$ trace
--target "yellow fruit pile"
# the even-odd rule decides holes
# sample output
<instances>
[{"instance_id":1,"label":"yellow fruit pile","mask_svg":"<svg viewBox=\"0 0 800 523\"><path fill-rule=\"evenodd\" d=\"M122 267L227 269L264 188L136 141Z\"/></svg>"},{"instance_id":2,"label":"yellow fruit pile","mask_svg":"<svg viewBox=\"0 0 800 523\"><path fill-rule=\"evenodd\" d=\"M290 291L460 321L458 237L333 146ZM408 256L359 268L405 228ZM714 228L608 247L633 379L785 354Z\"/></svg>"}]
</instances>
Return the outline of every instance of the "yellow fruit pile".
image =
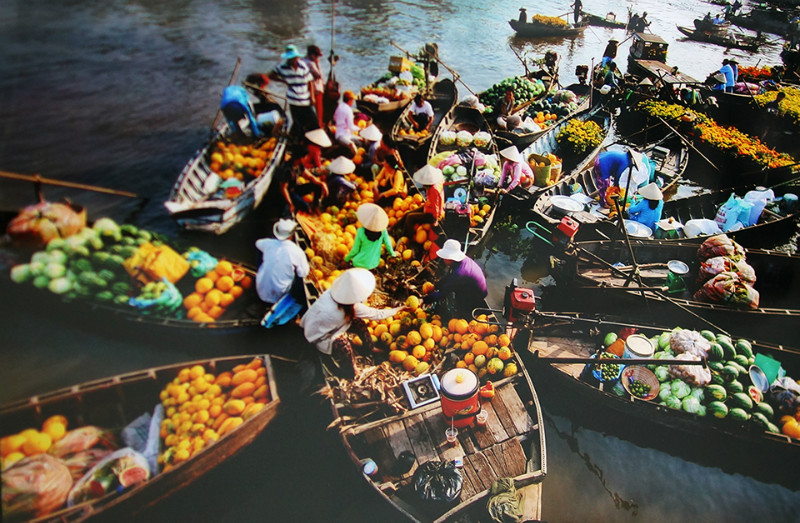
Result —
<instances>
[{"instance_id":1,"label":"yellow fruit pile","mask_svg":"<svg viewBox=\"0 0 800 523\"><path fill-rule=\"evenodd\" d=\"M490 204L484 204L482 207L476 204L472 204L471 206L470 223L471 227L476 227L481 225L484 223L486 215L490 212L491 208Z\"/></svg>"},{"instance_id":2,"label":"yellow fruit pile","mask_svg":"<svg viewBox=\"0 0 800 523\"><path fill-rule=\"evenodd\" d=\"M411 127L408 128L401 128L399 132L400 137L404 137L421 138L429 136L430 132L426 129L422 129L418 131Z\"/></svg>"},{"instance_id":3,"label":"yellow fruit pile","mask_svg":"<svg viewBox=\"0 0 800 523\"><path fill-rule=\"evenodd\" d=\"M560 28L564 28L568 26L567 22L561 18L538 14L537 14L532 17L532 22L537 22L541 24L548 25Z\"/></svg>"},{"instance_id":4,"label":"yellow fruit pile","mask_svg":"<svg viewBox=\"0 0 800 523\"><path fill-rule=\"evenodd\" d=\"M446 332L438 315L429 316L427 312L423 309L419 298L413 295L408 297L405 304L412 310L401 312L393 317L378 321L372 320L368 327L374 346L381 350L388 350L389 361L416 375L420 375L428 371L431 365L440 362L446 344L442 344L442 340L447 341Z\"/></svg>"},{"instance_id":5,"label":"yellow fruit pile","mask_svg":"<svg viewBox=\"0 0 800 523\"><path fill-rule=\"evenodd\" d=\"M486 315L479 315L476 320L451 319L447 327L449 340L448 345L456 349L461 357L455 367L462 368L468 368L477 374L480 379L487 375L495 377L500 376L510 377L517 373L518 369L516 362L512 361L513 353L510 337L506 333L497 334L499 326L485 323L487 319Z\"/></svg>"},{"instance_id":6,"label":"yellow fruit pile","mask_svg":"<svg viewBox=\"0 0 800 523\"><path fill-rule=\"evenodd\" d=\"M244 273L243 269L226 260L222 260L217 264L216 268L210 271L203 277L198 279L195 285L195 291L184 298L183 305L187 312L187 318L199 323L208 323L216 321L225 311L252 283L252 278Z\"/></svg>"},{"instance_id":7,"label":"yellow fruit pile","mask_svg":"<svg viewBox=\"0 0 800 523\"><path fill-rule=\"evenodd\" d=\"M53 443L64 437L68 423L66 417L59 415L54 415L45 420L40 430L28 428L16 434L6 436L0 439L0 454L2 458L2 469L7 468L24 457L42 454L48 451Z\"/></svg>"},{"instance_id":8,"label":"yellow fruit pile","mask_svg":"<svg viewBox=\"0 0 800 523\"><path fill-rule=\"evenodd\" d=\"M272 158L277 142L277 138L270 138L258 145L240 145L218 141L214 146L210 158L209 168L224 180L231 178L242 180L247 176L255 178L261 175L266 165Z\"/></svg>"},{"instance_id":9,"label":"yellow fruit pile","mask_svg":"<svg viewBox=\"0 0 800 523\"><path fill-rule=\"evenodd\" d=\"M237 365L230 371L223 372L216 376L207 372L201 364L181 369L176 377L161 392L159 397L165 409L165 417L161 424L160 435L165 449L159 457L159 462L164 466L164 470L187 459L240 425L246 420L259 412L267 402L269 393L265 367L261 358L254 358L250 363Z\"/></svg>"}]
</instances>

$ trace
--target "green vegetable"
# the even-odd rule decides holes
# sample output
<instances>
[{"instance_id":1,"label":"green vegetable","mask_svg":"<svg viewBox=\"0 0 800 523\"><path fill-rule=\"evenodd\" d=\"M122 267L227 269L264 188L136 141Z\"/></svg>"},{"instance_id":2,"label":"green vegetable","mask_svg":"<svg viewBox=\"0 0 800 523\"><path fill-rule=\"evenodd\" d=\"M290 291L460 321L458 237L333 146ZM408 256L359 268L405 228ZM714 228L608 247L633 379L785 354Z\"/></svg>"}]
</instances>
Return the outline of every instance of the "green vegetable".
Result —
<instances>
[{"instance_id":1,"label":"green vegetable","mask_svg":"<svg viewBox=\"0 0 800 523\"><path fill-rule=\"evenodd\" d=\"M697 414L699 410L700 402L697 398L692 395L689 395L682 399L681 405L682 409L686 412L693 414Z\"/></svg>"},{"instance_id":2,"label":"green vegetable","mask_svg":"<svg viewBox=\"0 0 800 523\"><path fill-rule=\"evenodd\" d=\"M749 414L744 410L740 408L731 408L728 414L728 417L738 420L745 421L749 419Z\"/></svg>"},{"instance_id":3,"label":"green vegetable","mask_svg":"<svg viewBox=\"0 0 800 523\"><path fill-rule=\"evenodd\" d=\"M673 395L669 395L665 401L666 406L672 409L679 410L682 408L682 400Z\"/></svg>"},{"instance_id":4,"label":"green vegetable","mask_svg":"<svg viewBox=\"0 0 800 523\"><path fill-rule=\"evenodd\" d=\"M71 268L75 271L79 273L89 272L93 272L94 268L89 260L85 258L81 258L74 260L71 264Z\"/></svg>"},{"instance_id":5,"label":"green vegetable","mask_svg":"<svg viewBox=\"0 0 800 523\"><path fill-rule=\"evenodd\" d=\"M720 372L723 377L728 381L732 381L737 379L739 374L738 368L728 363L723 368Z\"/></svg>"},{"instance_id":6,"label":"green vegetable","mask_svg":"<svg viewBox=\"0 0 800 523\"><path fill-rule=\"evenodd\" d=\"M717 385L710 384L705 387L705 398L709 401L725 401L727 398L727 393L724 387Z\"/></svg>"},{"instance_id":7,"label":"green vegetable","mask_svg":"<svg viewBox=\"0 0 800 523\"><path fill-rule=\"evenodd\" d=\"M44 270L44 275L51 279L55 279L63 277L66 275L66 268L62 263L52 262L47 264Z\"/></svg>"},{"instance_id":8,"label":"green vegetable","mask_svg":"<svg viewBox=\"0 0 800 523\"><path fill-rule=\"evenodd\" d=\"M57 249L53 249L55 250L48 251L49 256L49 260L51 263L56 262L54 263L65 264L68 258L66 253L64 251Z\"/></svg>"},{"instance_id":9,"label":"green vegetable","mask_svg":"<svg viewBox=\"0 0 800 523\"><path fill-rule=\"evenodd\" d=\"M780 434L781 432L779 428L774 424L770 422L768 422L767 427L767 431L772 432L770 433Z\"/></svg>"},{"instance_id":10,"label":"green vegetable","mask_svg":"<svg viewBox=\"0 0 800 523\"><path fill-rule=\"evenodd\" d=\"M755 412L751 414L751 421L752 421L766 430L770 422L764 414L760 412Z\"/></svg>"},{"instance_id":11,"label":"green vegetable","mask_svg":"<svg viewBox=\"0 0 800 523\"><path fill-rule=\"evenodd\" d=\"M137 236L139 233L139 229L135 226L131 224L122 224L124 225L120 225L120 231L124 234L131 236Z\"/></svg>"},{"instance_id":12,"label":"green vegetable","mask_svg":"<svg viewBox=\"0 0 800 523\"><path fill-rule=\"evenodd\" d=\"M725 360L731 360L735 357L736 353L735 349L729 337L722 335L716 337L716 342L723 348Z\"/></svg>"},{"instance_id":13,"label":"green vegetable","mask_svg":"<svg viewBox=\"0 0 800 523\"><path fill-rule=\"evenodd\" d=\"M722 371L724 367L724 363L720 361L708 361L707 363L710 370L717 372L721 372Z\"/></svg>"},{"instance_id":14,"label":"green vegetable","mask_svg":"<svg viewBox=\"0 0 800 523\"><path fill-rule=\"evenodd\" d=\"M46 250L49 252L53 250L63 250L66 244L65 240L62 238L54 238L47 243Z\"/></svg>"},{"instance_id":15,"label":"green vegetable","mask_svg":"<svg viewBox=\"0 0 800 523\"><path fill-rule=\"evenodd\" d=\"M665 382L660 385L660 388L658 396L660 400L665 402L668 397L672 395L670 383L669 382Z\"/></svg>"},{"instance_id":16,"label":"green vegetable","mask_svg":"<svg viewBox=\"0 0 800 523\"><path fill-rule=\"evenodd\" d=\"M107 269L102 269L104 270L100 270L97 274L98 277L103 279L107 281L112 281L115 277L115 276L113 272Z\"/></svg>"},{"instance_id":17,"label":"green vegetable","mask_svg":"<svg viewBox=\"0 0 800 523\"><path fill-rule=\"evenodd\" d=\"M669 348L670 344L671 332L667 331L659 334L658 348L663 351Z\"/></svg>"},{"instance_id":18,"label":"green vegetable","mask_svg":"<svg viewBox=\"0 0 800 523\"><path fill-rule=\"evenodd\" d=\"M23 283L31 279L33 276L30 265L28 264L18 264L11 268L10 275L11 279L16 283Z\"/></svg>"},{"instance_id":19,"label":"green vegetable","mask_svg":"<svg viewBox=\"0 0 800 523\"><path fill-rule=\"evenodd\" d=\"M750 410L753 408L753 404L752 400L749 395L743 392L738 392L732 394L727 403L733 407L738 407L746 410Z\"/></svg>"},{"instance_id":20,"label":"green vegetable","mask_svg":"<svg viewBox=\"0 0 800 523\"><path fill-rule=\"evenodd\" d=\"M112 219L105 217L97 220L91 228L103 237L109 237L118 242L121 238L122 234L119 225Z\"/></svg>"},{"instance_id":21,"label":"green vegetable","mask_svg":"<svg viewBox=\"0 0 800 523\"><path fill-rule=\"evenodd\" d=\"M723 377L717 372L712 372L711 375L711 384L719 385L723 385L726 383Z\"/></svg>"},{"instance_id":22,"label":"green vegetable","mask_svg":"<svg viewBox=\"0 0 800 523\"><path fill-rule=\"evenodd\" d=\"M607 348L608 347L618 339L618 335L613 332L611 332L606 335L604 339L603 346Z\"/></svg>"},{"instance_id":23,"label":"green vegetable","mask_svg":"<svg viewBox=\"0 0 800 523\"><path fill-rule=\"evenodd\" d=\"M654 372L659 382L665 382L671 378L668 372L668 366L664 365L660 365L656 367Z\"/></svg>"},{"instance_id":24,"label":"green vegetable","mask_svg":"<svg viewBox=\"0 0 800 523\"><path fill-rule=\"evenodd\" d=\"M50 257L48 252L42 251L37 251L32 255L31 259L31 263L40 263L45 265L50 262Z\"/></svg>"},{"instance_id":25,"label":"green vegetable","mask_svg":"<svg viewBox=\"0 0 800 523\"><path fill-rule=\"evenodd\" d=\"M735 347L737 354L741 355L747 358L748 360L754 356L751 343L745 339L739 339L736 343Z\"/></svg>"},{"instance_id":26,"label":"green vegetable","mask_svg":"<svg viewBox=\"0 0 800 523\"><path fill-rule=\"evenodd\" d=\"M95 299L99 300L100 301L109 301L113 300L114 296L114 295L111 291L107 290L95 294Z\"/></svg>"},{"instance_id":27,"label":"green vegetable","mask_svg":"<svg viewBox=\"0 0 800 523\"><path fill-rule=\"evenodd\" d=\"M52 292L56 294L64 294L71 290L71 284L66 277L58 277L58 278L51 280L48 285L48 289Z\"/></svg>"},{"instance_id":28,"label":"green vegetable","mask_svg":"<svg viewBox=\"0 0 800 523\"><path fill-rule=\"evenodd\" d=\"M734 359L733 361L744 369L745 369L749 366L749 362L747 357L741 354L737 354Z\"/></svg>"},{"instance_id":29,"label":"green vegetable","mask_svg":"<svg viewBox=\"0 0 800 523\"><path fill-rule=\"evenodd\" d=\"M724 418L729 414L729 410L725 404L719 401L713 401L707 404L707 413L715 417L720 419Z\"/></svg>"},{"instance_id":30,"label":"green vegetable","mask_svg":"<svg viewBox=\"0 0 800 523\"><path fill-rule=\"evenodd\" d=\"M683 381L679 379L676 379L671 382L671 387L673 395L677 398L682 400L684 397L689 396L691 392L691 388L688 384Z\"/></svg>"}]
</instances>

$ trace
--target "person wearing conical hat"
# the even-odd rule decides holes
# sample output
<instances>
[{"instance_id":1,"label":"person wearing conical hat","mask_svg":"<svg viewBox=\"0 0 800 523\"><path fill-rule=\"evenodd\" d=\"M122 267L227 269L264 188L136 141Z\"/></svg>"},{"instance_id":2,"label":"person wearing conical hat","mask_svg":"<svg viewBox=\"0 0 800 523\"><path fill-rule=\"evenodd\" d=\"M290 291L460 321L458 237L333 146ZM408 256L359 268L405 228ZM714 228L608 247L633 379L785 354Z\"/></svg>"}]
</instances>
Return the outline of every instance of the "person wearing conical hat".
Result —
<instances>
[{"instance_id":1,"label":"person wearing conical hat","mask_svg":"<svg viewBox=\"0 0 800 523\"><path fill-rule=\"evenodd\" d=\"M287 99L293 123L290 131L294 136L299 137L308 130L318 127L318 119L312 102L315 98L314 77L309 67L304 61L300 60L301 56L296 47L291 44L286 46L285 52L281 54L281 62L268 75L269 79L287 84Z\"/></svg>"},{"instance_id":2,"label":"person wearing conical hat","mask_svg":"<svg viewBox=\"0 0 800 523\"><path fill-rule=\"evenodd\" d=\"M332 161L327 167L327 173L324 178L328 189L328 197L323 200L323 204L327 206L335 205L342 206L356 189L356 185L345 177L354 172L356 166L353 161L344 156L339 156Z\"/></svg>"},{"instance_id":3,"label":"person wearing conical hat","mask_svg":"<svg viewBox=\"0 0 800 523\"><path fill-rule=\"evenodd\" d=\"M307 154L302 159L303 166L307 169L320 169L322 166L322 149L331 147L332 143L326 131L321 128L305 132Z\"/></svg>"},{"instance_id":4,"label":"person wearing conical hat","mask_svg":"<svg viewBox=\"0 0 800 523\"><path fill-rule=\"evenodd\" d=\"M373 203L364 203L358 207L356 214L361 225L357 230L353 246L344 258L344 262L351 262L353 266L370 270L379 266L384 245L391 258L399 255L394 250L387 229L389 219L387 213L379 206Z\"/></svg>"},{"instance_id":5,"label":"person wearing conical hat","mask_svg":"<svg viewBox=\"0 0 800 523\"><path fill-rule=\"evenodd\" d=\"M360 131L359 135L362 141L363 146L366 150L366 152L362 159L361 168L366 170L373 171L373 166L377 164L376 155L378 150L382 143L383 135L375 124L371 124ZM374 177L376 171L371 173Z\"/></svg>"},{"instance_id":6,"label":"person wearing conical hat","mask_svg":"<svg viewBox=\"0 0 800 523\"><path fill-rule=\"evenodd\" d=\"M651 182L638 190L638 194L641 198L636 197L628 210L628 215L630 219L636 221L645 225L654 231L655 229L655 223L661 220L661 216L663 207L663 193L655 182Z\"/></svg>"},{"instance_id":7,"label":"person wearing conical hat","mask_svg":"<svg viewBox=\"0 0 800 523\"><path fill-rule=\"evenodd\" d=\"M504 158L505 160L498 186L503 193L508 193L518 186L521 180L523 175L533 179L534 177L531 167L523 159L516 146L512 145L500 151L500 156Z\"/></svg>"},{"instance_id":8,"label":"person wearing conical hat","mask_svg":"<svg viewBox=\"0 0 800 523\"><path fill-rule=\"evenodd\" d=\"M328 187L324 179L316 175L310 170L304 168L302 161L307 152L305 147L301 144L296 144L290 147L287 160L279 164L275 171L273 183L276 183L287 204L289 214L293 215L298 211L309 212L318 210L322 200L328 196ZM300 175L308 182L301 184L297 182ZM312 194L311 203L307 202L303 197Z\"/></svg>"},{"instance_id":9,"label":"person wearing conical hat","mask_svg":"<svg viewBox=\"0 0 800 523\"><path fill-rule=\"evenodd\" d=\"M422 207L405 213L401 220L397 222L395 230L403 230L403 236L412 237L418 225L428 223L436 226L444 217L445 212L444 205L444 191L443 186L444 178L442 170L427 164L415 172L413 180L424 187L425 195L425 202Z\"/></svg>"},{"instance_id":10,"label":"person wearing conical hat","mask_svg":"<svg viewBox=\"0 0 800 523\"><path fill-rule=\"evenodd\" d=\"M451 298L458 312L464 317L471 317L473 308L485 307L484 300L488 293L485 275L479 265L472 259L465 254L459 241L454 239L448 239L436 253L437 257L442 259L447 269L445 275L438 281L434 290L426 295L423 300L427 303L441 300L445 298Z\"/></svg>"},{"instance_id":11,"label":"person wearing conical hat","mask_svg":"<svg viewBox=\"0 0 800 523\"><path fill-rule=\"evenodd\" d=\"M292 293L298 303L305 299L302 288L302 279L308 275L310 269L307 257L303 250L295 243L291 239L297 224L293 219L280 219L273 226L273 238L263 238L256 241L255 246L262 254L262 262L258 269L256 276L256 288L259 298L263 301L270 304L277 303L282 296L294 289L300 291Z\"/></svg>"},{"instance_id":12,"label":"person wearing conical hat","mask_svg":"<svg viewBox=\"0 0 800 523\"><path fill-rule=\"evenodd\" d=\"M353 268L343 272L333 283L309 308L300 321L300 325L308 342L314 344L322 354L337 356L348 354L352 349L346 333L352 328L360 328L363 333L359 335L366 345L370 337L365 324L355 320L380 320L391 317L407 307L404 306L384 309L378 309L370 307L364 303L374 290L376 283L374 275L368 270L361 268Z\"/></svg>"}]
</instances>

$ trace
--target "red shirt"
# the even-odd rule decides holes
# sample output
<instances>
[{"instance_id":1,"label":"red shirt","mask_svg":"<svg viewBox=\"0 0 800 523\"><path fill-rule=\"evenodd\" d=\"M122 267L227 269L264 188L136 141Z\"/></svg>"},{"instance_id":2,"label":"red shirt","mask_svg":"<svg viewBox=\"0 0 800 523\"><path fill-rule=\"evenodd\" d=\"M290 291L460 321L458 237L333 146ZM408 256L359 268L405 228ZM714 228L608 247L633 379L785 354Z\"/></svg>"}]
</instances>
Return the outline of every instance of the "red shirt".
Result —
<instances>
[{"instance_id":1,"label":"red shirt","mask_svg":"<svg viewBox=\"0 0 800 523\"><path fill-rule=\"evenodd\" d=\"M431 214L437 221L443 218L444 212L443 189L442 185L434 185L429 187L428 186L425 204L423 210L427 213Z\"/></svg>"},{"instance_id":2,"label":"red shirt","mask_svg":"<svg viewBox=\"0 0 800 523\"><path fill-rule=\"evenodd\" d=\"M302 165L307 169L316 169L322 167L322 151L321 147L317 145L312 143L307 146L308 152L301 160Z\"/></svg>"}]
</instances>

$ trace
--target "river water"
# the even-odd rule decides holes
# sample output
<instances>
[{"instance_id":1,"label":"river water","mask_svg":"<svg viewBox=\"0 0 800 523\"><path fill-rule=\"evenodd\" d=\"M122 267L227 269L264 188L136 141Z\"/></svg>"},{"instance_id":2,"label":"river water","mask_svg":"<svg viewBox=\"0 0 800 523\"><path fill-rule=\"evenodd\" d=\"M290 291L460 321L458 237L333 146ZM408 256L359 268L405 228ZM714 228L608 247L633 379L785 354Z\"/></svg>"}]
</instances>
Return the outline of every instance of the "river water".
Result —
<instances>
[{"instance_id":1,"label":"river water","mask_svg":"<svg viewBox=\"0 0 800 523\"><path fill-rule=\"evenodd\" d=\"M253 241L267 232L276 200L271 195L253 216L221 238L179 232L162 205L184 163L208 137L221 92L229 80L238 56L242 59L239 77L273 68L286 43L319 45L325 54L331 49L331 3L317 0L224 1L194 0L109 0L105 2L4 0L0 5L0 170L30 173L135 192L143 198L130 199L55 188L44 190L49 200L67 197L88 206L91 219L107 215L246 261L257 262ZM284 411L252 446L147 514L152 520L389 521L397 517L360 482L334 433L325 430L331 416L324 401L308 391L309 353L298 349L298 331L288 328L228 338L176 339L149 332L132 332L119 325L70 324L50 313L17 306L21 296L3 296L1 313L0 403L90 380L158 365L214 356L265 351L305 363L276 362ZM800 493L698 465L580 427L580 419L547 416L548 474L544 484L543 518L552 521L743 521L748 520L797 521ZM351 0L336 2L334 51L342 58L335 70L343 89L356 89L383 74L391 55L400 54L391 41L413 52L425 42L438 42L442 60L461 75L460 93L477 92L523 69L509 46L536 59L551 48L561 55L561 83L572 83L574 67L598 59L611 35L624 40L624 32L592 27L577 39L517 40L507 23L524 4L532 14L558 15L570 11L569 2L546 0L533 4L486 1ZM583 6L594 14L648 11L652 30L670 42L668 62L700 80L718 67L725 56L735 56L742 65L779 64L777 45L754 54L685 41L674 28L718 7L698 0L616 2L597 0ZM509 277L520 276L520 262L498 252L484 261L495 275L491 297L496 306ZM28 184L0 180L0 210L14 209L33 200ZM626 56L629 42L622 42L618 56Z\"/></svg>"}]
</instances>

